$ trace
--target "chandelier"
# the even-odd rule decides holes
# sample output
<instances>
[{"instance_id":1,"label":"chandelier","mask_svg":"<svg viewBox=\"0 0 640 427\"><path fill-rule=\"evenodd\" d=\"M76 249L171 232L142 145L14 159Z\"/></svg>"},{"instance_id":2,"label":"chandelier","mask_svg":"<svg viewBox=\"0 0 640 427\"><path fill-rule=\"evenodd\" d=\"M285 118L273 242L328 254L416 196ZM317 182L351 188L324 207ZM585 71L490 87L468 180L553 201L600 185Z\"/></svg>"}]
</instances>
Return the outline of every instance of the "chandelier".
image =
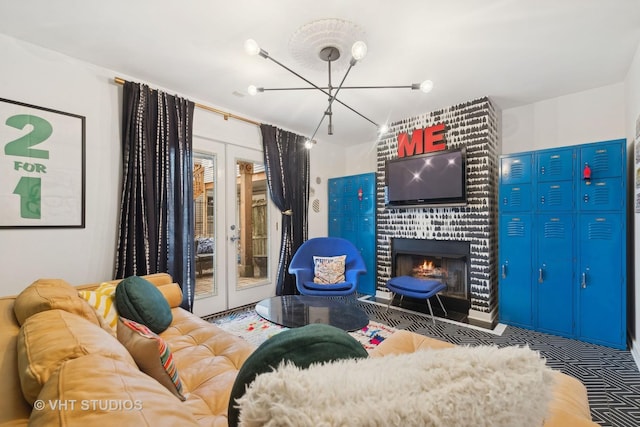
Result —
<instances>
[{"instance_id":1,"label":"chandelier","mask_svg":"<svg viewBox=\"0 0 640 427\"><path fill-rule=\"evenodd\" d=\"M337 102L377 127L380 134L386 133L389 127L380 125L337 98L338 94L341 90L372 89L404 89L419 90L425 93L429 92L433 87L432 81L426 80L421 83L415 83L408 85L362 86L344 86L344 83L352 68L367 55L367 45L363 40L357 40L351 46L351 56L344 75L336 88L333 83L332 66L341 57L341 49L335 45L341 45L333 35L325 42L321 41L319 46L317 37L310 37L317 42L313 48L318 50L317 58L327 63L328 75L328 82L326 86L319 86L284 64L272 57L268 52L261 48L255 40L251 39L246 40L244 46L245 50L248 54L270 60L310 85L303 87L268 88L252 86L248 86L248 93L253 96L259 93L271 91L318 90L328 97L328 105L323 112L320 120L312 135L305 144L308 149L315 143L314 138L326 117L328 120L328 135L333 135L333 118L332 103ZM320 23L326 26L328 21L332 23L337 20L323 20L312 23L307 26ZM344 25L346 21L338 21L339 25Z\"/></svg>"}]
</instances>

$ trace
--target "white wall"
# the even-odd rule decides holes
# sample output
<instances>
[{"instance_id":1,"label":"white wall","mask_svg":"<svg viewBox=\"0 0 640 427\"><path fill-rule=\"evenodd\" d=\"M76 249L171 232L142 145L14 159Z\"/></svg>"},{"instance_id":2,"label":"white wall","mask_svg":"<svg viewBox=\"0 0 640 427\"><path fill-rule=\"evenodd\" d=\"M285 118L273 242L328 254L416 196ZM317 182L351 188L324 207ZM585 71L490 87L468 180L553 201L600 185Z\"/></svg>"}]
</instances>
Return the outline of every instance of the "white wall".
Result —
<instances>
[{"instance_id":1,"label":"white wall","mask_svg":"<svg viewBox=\"0 0 640 427\"><path fill-rule=\"evenodd\" d=\"M3 98L86 116L86 229L0 229L0 295L15 294L40 277L62 277L73 284L112 278L116 233L118 190L117 185L120 174L120 119L118 111L119 89L113 82L114 73L35 46L0 35L0 55L3 59L0 69L0 93Z\"/></svg>"},{"instance_id":2,"label":"white wall","mask_svg":"<svg viewBox=\"0 0 640 427\"><path fill-rule=\"evenodd\" d=\"M320 141L313 148L310 153L310 190L312 194L310 198L309 215L309 225L308 238L328 236L328 179L333 177L345 175L345 169L346 157L343 149L341 145L330 143L324 143ZM318 212L314 212L313 205L317 199Z\"/></svg>"},{"instance_id":3,"label":"white wall","mask_svg":"<svg viewBox=\"0 0 640 427\"><path fill-rule=\"evenodd\" d=\"M88 283L111 279L113 271L119 204L121 165L120 134L120 114L123 89L112 81L117 76L137 81L136 76L128 76L83 62L0 34L0 55L2 62L0 69L0 97L85 116L86 122L86 227L82 229L0 229L0 295L14 295L39 278L61 278L72 284ZM206 150L207 140L233 144L256 149L262 148L259 127L232 119L226 121L219 115L196 108L194 120L194 145L201 150ZM334 146L314 149L311 158L311 177L320 176L325 187L332 168L343 171L341 150ZM326 230L326 206L323 207L324 219L311 216L311 228L322 236L322 226ZM326 190L317 195L326 205ZM163 88L146 81L149 85L172 92L170 88Z\"/></svg>"},{"instance_id":4,"label":"white wall","mask_svg":"<svg viewBox=\"0 0 640 427\"><path fill-rule=\"evenodd\" d=\"M587 143L621 138L625 137L625 92L624 83L619 83L542 101L502 111L502 154Z\"/></svg>"},{"instance_id":5,"label":"white wall","mask_svg":"<svg viewBox=\"0 0 640 427\"><path fill-rule=\"evenodd\" d=\"M640 126L640 86L640 45L639 45L625 81L626 109L626 127L625 131L628 142L628 154L631 158L630 164L634 165L635 161L634 142L639 131L635 126ZM630 293L630 311L629 316L632 323L630 326L630 331L632 338L632 353L637 364L640 366L640 350L638 342L638 334L640 331L640 316L637 312L638 307L640 307L640 278L638 274L639 269L636 269L634 281L630 281L633 287ZM640 214L633 212L634 222L628 226L634 225L633 254L634 266L640 265ZM635 201L633 197L629 202L635 210ZM631 187L634 183L635 179L630 179L629 184ZM632 169L632 176L635 176L635 170ZM630 192L635 193L634 189Z\"/></svg>"},{"instance_id":6,"label":"white wall","mask_svg":"<svg viewBox=\"0 0 640 427\"><path fill-rule=\"evenodd\" d=\"M378 140L370 143L365 143L352 146L345 148L345 158L348 159L345 165L345 175L352 175L375 172L377 169L377 150Z\"/></svg>"}]
</instances>

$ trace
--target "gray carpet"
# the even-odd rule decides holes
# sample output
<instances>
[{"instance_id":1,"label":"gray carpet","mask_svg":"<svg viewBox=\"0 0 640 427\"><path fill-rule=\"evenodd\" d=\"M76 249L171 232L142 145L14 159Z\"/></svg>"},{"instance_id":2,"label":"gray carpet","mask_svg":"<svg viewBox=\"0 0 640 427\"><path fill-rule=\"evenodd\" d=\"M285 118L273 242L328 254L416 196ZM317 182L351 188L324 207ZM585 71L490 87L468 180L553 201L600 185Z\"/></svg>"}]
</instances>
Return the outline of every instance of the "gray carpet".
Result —
<instances>
[{"instance_id":1,"label":"gray carpet","mask_svg":"<svg viewBox=\"0 0 640 427\"><path fill-rule=\"evenodd\" d=\"M341 299L351 304L356 304L366 312L370 319L400 329L404 329L424 335L457 344L468 345L496 345L500 347L511 345L527 345L531 348L540 352L550 366L581 380L587 387L593 421L603 426L640 427L640 373L629 351L623 351L514 327L507 326L500 336L493 332L438 320L434 326L430 317L422 314L391 308L387 313L384 305L356 300L352 297ZM211 320L224 316L224 312L206 319ZM251 305L233 311L251 309Z\"/></svg>"}]
</instances>

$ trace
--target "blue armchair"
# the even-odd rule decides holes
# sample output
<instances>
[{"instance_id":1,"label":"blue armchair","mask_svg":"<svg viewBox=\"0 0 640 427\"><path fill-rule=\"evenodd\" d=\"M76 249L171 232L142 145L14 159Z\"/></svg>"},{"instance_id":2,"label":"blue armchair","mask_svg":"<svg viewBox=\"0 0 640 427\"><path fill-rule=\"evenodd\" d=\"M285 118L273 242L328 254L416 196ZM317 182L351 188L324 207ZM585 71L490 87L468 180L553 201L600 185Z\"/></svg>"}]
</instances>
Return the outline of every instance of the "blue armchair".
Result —
<instances>
[{"instance_id":1,"label":"blue armchair","mask_svg":"<svg viewBox=\"0 0 640 427\"><path fill-rule=\"evenodd\" d=\"M296 286L301 295L322 296L343 296L355 293L359 274L366 273L365 263L358 249L348 240L335 237L323 237L309 239L301 245L292 258L288 271L296 277ZM346 255L345 266L345 282L333 284L324 284L314 283L314 256L332 257L340 255Z\"/></svg>"}]
</instances>

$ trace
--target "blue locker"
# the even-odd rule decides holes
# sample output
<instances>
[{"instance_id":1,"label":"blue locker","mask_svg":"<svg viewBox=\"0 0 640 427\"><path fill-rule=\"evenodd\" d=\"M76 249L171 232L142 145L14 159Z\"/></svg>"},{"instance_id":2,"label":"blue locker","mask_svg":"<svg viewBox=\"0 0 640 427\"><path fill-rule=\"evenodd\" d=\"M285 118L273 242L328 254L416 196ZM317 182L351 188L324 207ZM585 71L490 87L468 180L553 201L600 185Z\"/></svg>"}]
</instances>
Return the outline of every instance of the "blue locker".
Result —
<instances>
[{"instance_id":1,"label":"blue locker","mask_svg":"<svg viewBox=\"0 0 640 427\"><path fill-rule=\"evenodd\" d=\"M332 196L330 193L329 198L329 214L339 214L341 213L342 205L342 197Z\"/></svg>"},{"instance_id":2,"label":"blue locker","mask_svg":"<svg viewBox=\"0 0 640 427\"><path fill-rule=\"evenodd\" d=\"M532 174L531 168L532 166L532 157L529 153L525 154L511 155L502 157L500 163L500 178L502 184L518 184L531 182Z\"/></svg>"},{"instance_id":3,"label":"blue locker","mask_svg":"<svg viewBox=\"0 0 640 427\"><path fill-rule=\"evenodd\" d=\"M375 296L376 269L375 234L376 230L375 219L376 184L375 173L370 173L329 179L328 185L329 199L329 236L345 238L350 241L358 248L362 255L368 272L359 278L358 285L358 292Z\"/></svg>"},{"instance_id":4,"label":"blue locker","mask_svg":"<svg viewBox=\"0 0 640 427\"><path fill-rule=\"evenodd\" d=\"M578 337L585 341L626 349L625 323L626 295L624 283L623 259L624 225L624 214L614 213L580 214L579 224L580 242L579 252L578 287Z\"/></svg>"},{"instance_id":5,"label":"blue locker","mask_svg":"<svg viewBox=\"0 0 640 427\"><path fill-rule=\"evenodd\" d=\"M347 196L351 196L355 194L357 190L358 182L358 177L356 176L349 176L343 178L343 195Z\"/></svg>"},{"instance_id":6,"label":"blue locker","mask_svg":"<svg viewBox=\"0 0 640 427\"><path fill-rule=\"evenodd\" d=\"M363 190L363 194L375 194L375 189L376 183L375 174L363 174L358 177L358 181L359 187Z\"/></svg>"},{"instance_id":7,"label":"blue locker","mask_svg":"<svg viewBox=\"0 0 640 427\"><path fill-rule=\"evenodd\" d=\"M560 149L558 150L547 150L537 153L536 154L536 177L538 182L547 181L571 180L573 176L574 160L574 149Z\"/></svg>"},{"instance_id":8,"label":"blue locker","mask_svg":"<svg viewBox=\"0 0 640 427\"><path fill-rule=\"evenodd\" d=\"M500 209L504 212L529 211L531 207L532 189L531 184L516 184L514 185L501 185L499 191Z\"/></svg>"},{"instance_id":9,"label":"blue locker","mask_svg":"<svg viewBox=\"0 0 640 427\"><path fill-rule=\"evenodd\" d=\"M509 155L501 157L500 196L499 258L501 269L499 284L500 321L506 323L622 349L626 348L626 140L618 140ZM530 186L535 190L530 206L525 194ZM529 158L533 160L530 178L525 169ZM529 310L532 314L532 322L527 322Z\"/></svg>"},{"instance_id":10,"label":"blue locker","mask_svg":"<svg viewBox=\"0 0 640 427\"><path fill-rule=\"evenodd\" d=\"M328 193L330 197L336 197L341 196L342 192L343 194L342 183L341 178L331 178L328 182Z\"/></svg>"},{"instance_id":11,"label":"blue locker","mask_svg":"<svg viewBox=\"0 0 640 427\"><path fill-rule=\"evenodd\" d=\"M534 284L537 318L537 328L542 331L567 336L573 336L573 321L574 317L573 308L573 271L571 267L574 262L574 227L573 216L570 212L562 214L550 214L538 215L537 220L536 234L537 248L537 261L534 272Z\"/></svg>"},{"instance_id":12,"label":"blue locker","mask_svg":"<svg viewBox=\"0 0 640 427\"><path fill-rule=\"evenodd\" d=\"M525 248L530 248L532 243L532 218L530 213L523 213L510 215L504 214L500 216L499 231L499 263L500 267L499 286L499 313L501 322L528 328L533 327L531 282L532 264L532 258L530 254Z\"/></svg>"},{"instance_id":13,"label":"blue locker","mask_svg":"<svg viewBox=\"0 0 640 427\"><path fill-rule=\"evenodd\" d=\"M375 232L376 234L375 220L373 217L365 216L359 222L359 243L358 248L360 251L364 260L367 271L365 275L361 276L361 279L358 284L358 292L370 295L375 295L376 259L375 244L369 244L369 242L375 241Z\"/></svg>"},{"instance_id":14,"label":"blue locker","mask_svg":"<svg viewBox=\"0 0 640 427\"><path fill-rule=\"evenodd\" d=\"M574 189L572 181L554 181L552 182L546 182L538 183L536 199L538 211L569 211L574 209Z\"/></svg>"},{"instance_id":15,"label":"blue locker","mask_svg":"<svg viewBox=\"0 0 640 427\"><path fill-rule=\"evenodd\" d=\"M332 237L337 237L342 236L343 232L342 228L343 226L343 221L342 216L333 215L329 217L328 235Z\"/></svg>"},{"instance_id":16,"label":"blue locker","mask_svg":"<svg viewBox=\"0 0 640 427\"><path fill-rule=\"evenodd\" d=\"M592 179L598 179L608 177L620 177L624 168L624 163L626 160L623 155L626 151L626 140L616 140L611 142L585 145L580 148L580 158L579 171L583 171L584 166L588 164L591 171Z\"/></svg>"},{"instance_id":17,"label":"blue locker","mask_svg":"<svg viewBox=\"0 0 640 427\"><path fill-rule=\"evenodd\" d=\"M621 209L624 203L623 183L620 178L601 178L587 181L583 180L580 185L580 209L583 211L608 211Z\"/></svg>"},{"instance_id":18,"label":"blue locker","mask_svg":"<svg viewBox=\"0 0 640 427\"><path fill-rule=\"evenodd\" d=\"M375 215L376 191L375 187L376 185L375 174L365 174L358 177L358 194L362 194L359 198L359 214L368 216L371 215Z\"/></svg>"}]
</instances>

